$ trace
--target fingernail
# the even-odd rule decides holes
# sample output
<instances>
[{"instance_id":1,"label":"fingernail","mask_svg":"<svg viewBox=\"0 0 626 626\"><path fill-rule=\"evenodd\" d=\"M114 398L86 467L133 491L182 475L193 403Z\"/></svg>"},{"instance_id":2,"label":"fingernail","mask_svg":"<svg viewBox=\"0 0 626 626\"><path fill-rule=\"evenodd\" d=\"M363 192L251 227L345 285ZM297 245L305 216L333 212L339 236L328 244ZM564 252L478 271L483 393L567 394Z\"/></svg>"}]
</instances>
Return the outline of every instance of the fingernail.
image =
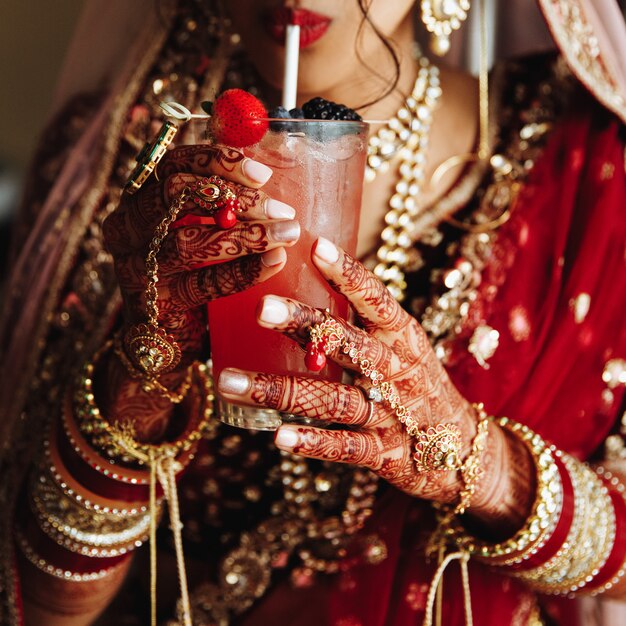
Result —
<instances>
[{"instance_id":1,"label":"fingernail","mask_svg":"<svg viewBox=\"0 0 626 626\"><path fill-rule=\"evenodd\" d=\"M269 267L273 267L282 263L286 260L286 252L284 248L280 247L261 254L261 260L264 266Z\"/></svg>"},{"instance_id":2,"label":"fingernail","mask_svg":"<svg viewBox=\"0 0 626 626\"><path fill-rule=\"evenodd\" d=\"M266 216L272 219L293 219L296 214L295 209L289 205L280 201L268 197L265 204L265 212Z\"/></svg>"},{"instance_id":3,"label":"fingernail","mask_svg":"<svg viewBox=\"0 0 626 626\"><path fill-rule=\"evenodd\" d=\"M280 222L269 224L269 235L274 241L285 242L293 242L298 240L300 236L300 224L296 221L288 221L284 222Z\"/></svg>"},{"instance_id":4,"label":"fingernail","mask_svg":"<svg viewBox=\"0 0 626 626\"><path fill-rule=\"evenodd\" d=\"M298 442L299 437L296 431L290 428L282 427L277 430L275 438L275 443L277 447L287 449L293 449Z\"/></svg>"},{"instance_id":5,"label":"fingernail","mask_svg":"<svg viewBox=\"0 0 626 626\"><path fill-rule=\"evenodd\" d=\"M220 373L218 385L219 390L223 393L237 395L243 395L249 391L251 384L250 378L247 375L232 369L225 369Z\"/></svg>"},{"instance_id":6,"label":"fingernail","mask_svg":"<svg viewBox=\"0 0 626 626\"><path fill-rule=\"evenodd\" d=\"M266 295L262 301L262 307L258 318L265 323L274 324L279 324L283 323L288 319L289 313L289 309L283 301Z\"/></svg>"},{"instance_id":7,"label":"fingernail","mask_svg":"<svg viewBox=\"0 0 626 626\"><path fill-rule=\"evenodd\" d=\"M272 175L272 170L267 166L257 161L247 158L242 162L242 169L245 175L253 181L260 184L266 183Z\"/></svg>"},{"instance_id":8,"label":"fingernail","mask_svg":"<svg viewBox=\"0 0 626 626\"><path fill-rule=\"evenodd\" d=\"M314 251L315 256L319 257L323 261L330 264L337 262L339 256L339 252L336 246L330 241L322 237L318 237Z\"/></svg>"}]
</instances>

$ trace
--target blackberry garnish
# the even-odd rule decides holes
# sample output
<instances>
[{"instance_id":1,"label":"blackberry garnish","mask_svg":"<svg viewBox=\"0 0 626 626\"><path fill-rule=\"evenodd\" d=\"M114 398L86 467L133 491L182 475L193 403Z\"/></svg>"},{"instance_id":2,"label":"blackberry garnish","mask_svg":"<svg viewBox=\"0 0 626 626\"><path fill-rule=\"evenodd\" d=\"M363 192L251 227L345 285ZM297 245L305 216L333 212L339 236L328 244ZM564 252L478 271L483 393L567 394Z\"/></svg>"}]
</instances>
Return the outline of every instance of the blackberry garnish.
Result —
<instances>
[{"instance_id":1,"label":"blackberry garnish","mask_svg":"<svg viewBox=\"0 0 626 626\"><path fill-rule=\"evenodd\" d=\"M324 99L320 97L315 97L303 105L302 109L304 113L305 118L309 119L324 120L335 120L362 121L361 116L353 110L342 104L338 104Z\"/></svg>"},{"instance_id":2,"label":"blackberry garnish","mask_svg":"<svg viewBox=\"0 0 626 626\"><path fill-rule=\"evenodd\" d=\"M269 118L280 119L290 119L291 117L290 112L282 106L278 106L271 109L268 113Z\"/></svg>"},{"instance_id":3,"label":"blackberry garnish","mask_svg":"<svg viewBox=\"0 0 626 626\"><path fill-rule=\"evenodd\" d=\"M290 112L282 106L277 106L269 111L268 114L269 117L275 119L291 119ZM285 131L291 132L291 126L282 122L272 121L270 123L270 129L276 132Z\"/></svg>"}]
</instances>

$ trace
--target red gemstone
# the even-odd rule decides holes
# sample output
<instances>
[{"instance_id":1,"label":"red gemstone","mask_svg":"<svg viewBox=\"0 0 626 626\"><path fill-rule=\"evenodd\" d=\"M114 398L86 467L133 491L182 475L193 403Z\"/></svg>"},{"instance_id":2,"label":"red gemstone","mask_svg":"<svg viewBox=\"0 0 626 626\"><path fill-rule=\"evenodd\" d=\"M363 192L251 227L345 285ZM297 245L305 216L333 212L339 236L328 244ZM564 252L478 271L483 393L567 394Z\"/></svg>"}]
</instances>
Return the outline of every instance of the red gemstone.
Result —
<instances>
[{"instance_id":1,"label":"red gemstone","mask_svg":"<svg viewBox=\"0 0 626 626\"><path fill-rule=\"evenodd\" d=\"M311 344L307 344L307 351L305 357L305 365L307 369L313 372L319 372L325 367L326 363L326 355Z\"/></svg>"},{"instance_id":2,"label":"red gemstone","mask_svg":"<svg viewBox=\"0 0 626 626\"><path fill-rule=\"evenodd\" d=\"M237 216L233 210L226 206L219 209L214 215L215 222L218 227L224 229L229 229L233 227L237 222Z\"/></svg>"}]
</instances>

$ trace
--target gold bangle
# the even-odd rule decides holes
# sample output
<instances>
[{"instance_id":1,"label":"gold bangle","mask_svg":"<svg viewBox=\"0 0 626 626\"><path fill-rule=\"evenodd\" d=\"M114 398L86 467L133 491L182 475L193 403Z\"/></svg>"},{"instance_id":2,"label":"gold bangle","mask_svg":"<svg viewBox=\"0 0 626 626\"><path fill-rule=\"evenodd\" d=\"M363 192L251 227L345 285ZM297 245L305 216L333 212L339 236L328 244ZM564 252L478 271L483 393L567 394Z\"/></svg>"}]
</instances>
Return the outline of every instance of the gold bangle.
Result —
<instances>
[{"instance_id":1,"label":"gold bangle","mask_svg":"<svg viewBox=\"0 0 626 626\"><path fill-rule=\"evenodd\" d=\"M593 580L608 558L614 544L616 527L614 511L608 489L589 467L567 455L563 455L563 461L574 485L574 517L567 538L555 556L538 567L515 574L538 592L555 595L566 595L578 591Z\"/></svg>"},{"instance_id":2,"label":"gold bangle","mask_svg":"<svg viewBox=\"0 0 626 626\"><path fill-rule=\"evenodd\" d=\"M535 461L537 472L537 495L530 514L524 526L510 539L495 544L468 535L457 519L451 520L451 534L458 547L476 557L494 565L514 564L521 563L539 550L553 533L560 517L563 503L563 488L558 468L554 459L555 451L538 435L526 426L503 417L495 420L497 424L519 437L527 446Z\"/></svg>"},{"instance_id":3,"label":"gold bangle","mask_svg":"<svg viewBox=\"0 0 626 626\"><path fill-rule=\"evenodd\" d=\"M109 568L96 570L98 571L83 573L78 573L55 566L36 553L26 538L19 529L15 528L14 530L16 542L25 558L33 565L40 570L50 575L63 580L77 582L88 582L101 579L113 573L122 564L117 564Z\"/></svg>"},{"instance_id":4,"label":"gold bangle","mask_svg":"<svg viewBox=\"0 0 626 626\"><path fill-rule=\"evenodd\" d=\"M208 431L213 413L213 405L214 397L212 381L208 375L206 366L198 362L193 364L193 372L198 378L201 385L200 391L204 399L203 413L196 428L184 434L176 441L159 444L142 443L136 440L133 425L128 422L112 425L104 418L95 402L93 391L93 376L95 365L102 354L111 348L112 342L108 341L94 357L93 362L86 364L80 377L78 386L74 394L74 410L80 430L96 449L103 451L108 457L122 460L127 463L135 462L142 466L148 463L151 454L167 455L173 457L178 457L185 452L189 452Z\"/></svg>"},{"instance_id":5,"label":"gold bangle","mask_svg":"<svg viewBox=\"0 0 626 626\"><path fill-rule=\"evenodd\" d=\"M106 558L122 555L140 546L148 537L151 513L147 511L134 516L122 516L109 513L95 513L84 508L63 494L57 486L44 475L35 474L31 480L30 493L31 508L37 519L40 529L58 544L67 549L89 557Z\"/></svg>"},{"instance_id":6,"label":"gold bangle","mask_svg":"<svg viewBox=\"0 0 626 626\"><path fill-rule=\"evenodd\" d=\"M613 489L615 489L626 503L626 487L620 479L611 472L602 466L598 466L594 469L598 475L609 483ZM592 590L590 594L594 596L598 595L610 590L622 580L626 574L626 560L622 562L622 563L619 569L610 580L599 587Z\"/></svg>"}]
</instances>

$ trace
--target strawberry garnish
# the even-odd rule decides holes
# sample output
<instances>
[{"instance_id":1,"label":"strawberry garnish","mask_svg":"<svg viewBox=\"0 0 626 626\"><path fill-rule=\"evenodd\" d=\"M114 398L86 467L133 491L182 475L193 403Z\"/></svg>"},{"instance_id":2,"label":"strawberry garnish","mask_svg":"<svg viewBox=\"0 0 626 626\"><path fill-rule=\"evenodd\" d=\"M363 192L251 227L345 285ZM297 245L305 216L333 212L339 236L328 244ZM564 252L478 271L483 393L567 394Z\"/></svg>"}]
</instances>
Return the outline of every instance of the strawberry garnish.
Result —
<instances>
[{"instance_id":1,"label":"strawberry garnish","mask_svg":"<svg viewBox=\"0 0 626 626\"><path fill-rule=\"evenodd\" d=\"M244 147L258 142L268 129L267 111L261 102L250 93L240 89L229 89L221 94L212 105L211 110L212 116L209 123L209 128L216 142L235 147ZM202 107L206 109L205 103Z\"/></svg>"}]
</instances>

